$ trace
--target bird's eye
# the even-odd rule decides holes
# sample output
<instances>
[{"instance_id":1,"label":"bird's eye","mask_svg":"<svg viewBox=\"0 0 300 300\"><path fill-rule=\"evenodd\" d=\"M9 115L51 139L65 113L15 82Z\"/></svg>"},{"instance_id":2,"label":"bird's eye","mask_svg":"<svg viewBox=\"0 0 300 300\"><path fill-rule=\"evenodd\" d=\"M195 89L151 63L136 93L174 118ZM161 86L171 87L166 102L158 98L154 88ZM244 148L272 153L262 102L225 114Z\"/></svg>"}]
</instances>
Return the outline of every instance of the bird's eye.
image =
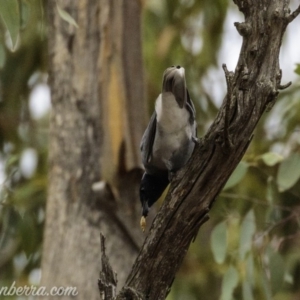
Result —
<instances>
[{"instance_id":1,"label":"bird's eye","mask_svg":"<svg viewBox=\"0 0 300 300\"><path fill-rule=\"evenodd\" d=\"M176 68L179 69L181 68L180 65L177 65Z\"/></svg>"}]
</instances>

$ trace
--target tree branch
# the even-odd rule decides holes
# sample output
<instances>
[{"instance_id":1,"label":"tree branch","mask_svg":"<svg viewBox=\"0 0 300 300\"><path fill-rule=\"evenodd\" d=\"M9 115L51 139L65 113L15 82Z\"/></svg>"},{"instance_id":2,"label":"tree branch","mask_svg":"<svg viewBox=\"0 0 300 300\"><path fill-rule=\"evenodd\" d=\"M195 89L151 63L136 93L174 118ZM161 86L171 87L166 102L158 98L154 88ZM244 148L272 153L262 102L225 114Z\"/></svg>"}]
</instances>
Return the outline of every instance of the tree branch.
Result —
<instances>
[{"instance_id":1,"label":"tree branch","mask_svg":"<svg viewBox=\"0 0 300 300\"><path fill-rule=\"evenodd\" d=\"M276 18L277 15L285 16L288 1L276 0L248 1L234 0L245 16L245 26L236 25L240 32L242 32L243 42L238 64L233 78L229 78L229 72L224 68L228 88L227 97L213 123L201 143L196 144L194 152L188 164L174 176L167 196L151 227L148 235L127 279L126 285L115 299L132 299L132 296L124 298L124 293L130 289L137 295L142 295L142 299L165 299L173 282L175 275L181 264L190 244L194 239L201 225L208 221L208 213L218 195L233 171L242 158L252 138L252 133L267 106L274 103L281 86L278 82L279 66L279 53L283 35L287 26L286 18ZM229 138L229 115L230 117L230 137L234 144L225 151L222 146ZM229 104L234 97L235 105ZM298 14L298 10L292 16Z\"/></svg>"},{"instance_id":2,"label":"tree branch","mask_svg":"<svg viewBox=\"0 0 300 300\"><path fill-rule=\"evenodd\" d=\"M102 269L100 273L100 277L98 280L98 286L100 294L100 298L103 300L113 300L116 295L117 277L116 272L115 274L111 267L107 255L106 257L105 248L105 238L102 233L100 233L101 255L101 259Z\"/></svg>"},{"instance_id":3,"label":"tree branch","mask_svg":"<svg viewBox=\"0 0 300 300\"><path fill-rule=\"evenodd\" d=\"M289 23L293 21L300 13L300 4L297 9L292 13L287 17L289 18L287 18Z\"/></svg>"},{"instance_id":4,"label":"tree branch","mask_svg":"<svg viewBox=\"0 0 300 300\"><path fill-rule=\"evenodd\" d=\"M224 71L226 80L227 88L227 92L225 110L225 115L224 134L224 139L226 148L231 148L234 146L233 145L230 139L229 132L229 126L230 112L231 106L233 99L232 94L233 90L232 81L232 74L230 74L225 63L224 65L223 63L222 67Z\"/></svg>"}]
</instances>

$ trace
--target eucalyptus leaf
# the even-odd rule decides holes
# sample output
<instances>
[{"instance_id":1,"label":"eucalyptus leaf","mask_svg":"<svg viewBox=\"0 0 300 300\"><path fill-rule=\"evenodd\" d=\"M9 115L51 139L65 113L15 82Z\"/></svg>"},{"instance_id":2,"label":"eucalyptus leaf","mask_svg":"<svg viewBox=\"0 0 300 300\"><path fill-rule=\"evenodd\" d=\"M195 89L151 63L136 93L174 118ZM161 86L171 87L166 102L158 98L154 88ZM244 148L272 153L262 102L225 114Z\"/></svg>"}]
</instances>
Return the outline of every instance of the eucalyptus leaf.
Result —
<instances>
[{"instance_id":1,"label":"eucalyptus leaf","mask_svg":"<svg viewBox=\"0 0 300 300\"><path fill-rule=\"evenodd\" d=\"M0 14L3 21L9 33L11 39L12 45L12 49L10 50L15 50L16 45L20 27L20 19L21 21L20 14L19 4L18 0L0 0Z\"/></svg>"},{"instance_id":2,"label":"eucalyptus leaf","mask_svg":"<svg viewBox=\"0 0 300 300\"><path fill-rule=\"evenodd\" d=\"M267 199L269 203L274 203L276 198L276 185L273 177L269 176L271 177L268 177L267 184L266 195L266 199Z\"/></svg>"},{"instance_id":3,"label":"eucalyptus leaf","mask_svg":"<svg viewBox=\"0 0 300 300\"><path fill-rule=\"evenodd\" d=\"M71 15L67 12L61 8L57 5L57 9L59 14L61 18L70 24L76 27L77 29L78 27L78 25Z\"/></svg>"},{"instance_id":4,"label":"eucalyptus leaf","mask_svg":"<svg viewBox=\"0 0 300 300\"><path fill-rule=\"evenodd\" d=\"M255 284L254 270L255 269L254 264L254 260L252 252L251 251L247 257L246 262L246 277L249 284L253 285Z\"/></svg>"},{"instance_id":5,"label":"eucalyptus leaf","mask_svg":"<svg viewBox=\"0 0 300 300\"><path fill-rule=\"evenodd\" d=\"M264 163L268 166L273 166L282 161L283 160L283 156L279 155L278 153L272 152L268 152L264 154L260 156L260 157Z\"/></svg>"},{"instance_id":6,"label":"eucalyptus leaf","mask_svg":"<svg viewBox=\"0 0 300 300\"><path fill-rule=\"evenodd\" d=\"M21 217L18 211L12 206L6 206L2 211L2 216L1 225L2 227L0 231L0 252L5 246L9 241L11 237L15 235L16 228L19 224L21 219Z\"/></svg>"},{"instance_id":7,"label":"eucalyptus leaf","mask_svg":"<svg viewBox=\"0 0 300 300\"><path fill-rule=\"evenodd\" d=\"M295 183L299 180L300 176L300 154L296 153L292 154L280 164L277 176L277 181L278 187L280 192L287 190L295 185Z\"/></svg>"},{"instance_id":8,"label":"eucalyptus leaf","mask_svg":"<svg viewBox=\"0 0 300 300\"><path fill-rule=\"evenodd\" d=\"M240 235L239 254L240 260L244 260L246 255L248 251L249 252L252 246L252 241L253 233L254 235L256 229L254 211L250 210L245 217L241 225Z\"/></svg>"},{"instance_id":9,"label":"eucalyptus leaf","mask_svg":"<svg viewBox=\"0 0 300 300\"><path fill-rule=\"evenodd\" d=\"M226 222L224 221L215 226L211 235L211 248L216 262L220 264L224 262L226 256L227 244L227 229Z\"/></svg>"},{"instance_id":10,"label":"eucalyptus leaf","mask_svg":"<svg viewBox=\"0 0 300 300\"><path fill-rule=\"evenodd\" d=\"M14 155L10 155L6 162L6 167L10 167L17 164L20 158L20 155L16 154L12 154Z\"/></svg>"},{"instance_id":11,"label":"eucalyptus leaf","mask_svg":"<svg viewBox=\"0 0 300 300\"><path fill-rule=\"evenodd\" d=\"M259 277L259 282L261 286L264 293L264 298L262 299L271 300L272 300L272 295L270 286L269 281L266 274L264 270L262 270L262 272Z\"/></svg>"},{"instance_id":12,"label":"eucalyptus leaf","mask_svg":"<svg viewBox=\"0 0 300 300\"><path fill-rule=\"evenodd\" d=\"M271 277L271 287L273 295L277 292L279 291L282 286L284 279L285 270L284 269L285 264L281 256L278 252L275 252L270 246L268 250L269 262L269 269Z\"/></svg>"},{"instance_id":13,"label":"eucalyptus leaf","mask_svg":"<svg viewBox=\"0 0 300 300\"><path fill-rule=\"evenodd\" d=\"M234 171L227 182L223 190L225 190L233 187L239 183L242 180L246 173L248 169L248 163L241 161Z\"/></svg>"},{"instance_id":14,"label":"eucalyptus leaf","mask_svg":"<svg viewBox=\"0 0 300 300\"><path fill-rule=\"evenodd\" d=\"M21 27L22 29L25 28L28 23L29 20L31 7L30 7L29 3L28 3L24 1L22 1L21 4L20 8L21 12Z\"/></svg>"},{"instance_id":15,"label":"eucalyptus leaf","mask_svg":"<svg viewBox=\"0 0 300 300\"><path fill-rule=\"evenodd\" d=\"M296 64L296 67L294 71L296 74L300 75L300 64Z\"/></svg>"},{"instance_id":16,"label":"eucalyptus leaf","mask_svg":"<svg viewBox=\"0 0 300 300\"><path fill-rule=\"evenodd\" d=\"M239 276L237 270L232 266L230 266L228 270L226 272L223 278L222 285L221 296L221 300L232 300L234 290L238 284Z\"/></svg>"},{"instance_id":17,"label":"eucalyptus leaf","mask_svg":"<svg viewBox=\"0 0 300 300\"><path fill-rule=\"evenodd\" d=\"M34 220L34 216L32 214L26 213L23 217L21 222L20 225L19 231L21 239L22 247L27 257L28 257L34 252L36 247L38 243L37 236L37 231L35 227L36 227Z\"/></svg>"},{"instance_id":18,"label":"eucalyptus leaf","mask_svg":"<svg viewBox=\"0 0 300 300\"><path fill-rule=\"evenodd\" d=\"M243 300L254 300L254 299L251 287L248 281L244 281L242 286Z\"/></svg>"},{"instance_id":19,"label":"eucalyptus leaf","mask_svg":"<svg viewBox=\"0 0 300 300\"><path fill-rule=\"evenodd\" d=\"M0 45L0 69L3 68L3 67L5 63L6 55L4 46L1 44Z\"/></svg>"}]
</instances>

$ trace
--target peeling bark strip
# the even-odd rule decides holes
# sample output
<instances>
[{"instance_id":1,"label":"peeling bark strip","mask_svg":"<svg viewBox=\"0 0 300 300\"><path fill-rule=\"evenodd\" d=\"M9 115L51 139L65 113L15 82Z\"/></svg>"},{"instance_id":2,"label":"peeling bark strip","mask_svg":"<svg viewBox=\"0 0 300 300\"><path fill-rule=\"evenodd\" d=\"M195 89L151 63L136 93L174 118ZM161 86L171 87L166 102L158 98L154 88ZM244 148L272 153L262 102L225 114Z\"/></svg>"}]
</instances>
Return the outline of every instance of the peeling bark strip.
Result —
<instances>
[{"instance_id":1,"label":"peeling bark strip","mask_svg":"<svg viewBox=\"0 0 300 300\"><path fill-rule=\"evenodd\" d=\"M141 137L146 126L146 101L145 101L142 54L141 45L141 27L140 23L141 9L141 3L137 1L117 0L100 0L100 31L102 35L100 49L100 55L98 63L99 71L99 76L95 80L99 77L101 90L101 105L102 123L104 129L101 160L102 176L106 181L114 182L121 163L129 170L140 166L141 161L139 151L139 145Z\"/></svg>"},{"instance_id":2,"label":"peeling bark strip","mask_svg":"<svg viewBox=\"0 0 300 300\"><path fill-rule=\"evenodd\" d=\"M176 273L184 257L191 242L197 233L200 227L208 218L208 212L230 175L242 158L251 140L253 131L266 108L273 105L281 87L281 71L279 67L279 53L283 35L287 26L300 12L300 6L294 13L290 13L287 0L263 0L259 1L243 0L233 0L245 16L245 23L234 23L243 38L243 42L238 64L232 78L224 66L228 89L227 96L214 122L203 139L196 148L192 157L186 167L178 173L172 183L166 199L155 219L138 257L124 287L116 299L147 299L156 300L165 299L169 291ZM126 296L127 290L131 291L130 295Z\"/></svg>"}]
</instances>

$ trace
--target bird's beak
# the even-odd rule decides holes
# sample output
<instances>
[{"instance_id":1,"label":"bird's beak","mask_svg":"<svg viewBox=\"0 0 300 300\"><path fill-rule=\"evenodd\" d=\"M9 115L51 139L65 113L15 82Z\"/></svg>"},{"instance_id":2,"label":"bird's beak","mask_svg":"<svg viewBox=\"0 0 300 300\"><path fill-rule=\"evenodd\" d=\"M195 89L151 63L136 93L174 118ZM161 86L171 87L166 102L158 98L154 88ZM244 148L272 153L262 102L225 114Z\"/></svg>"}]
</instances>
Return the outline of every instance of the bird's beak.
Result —
<instances>
[{"instance_id":1,"label":"bird's beak","mask_svg":"<svg viewBox=\"0 0 300 300\"><path fill-rule=\"evenodd\" d=\"M178 68L180 69L176 68L178 74L185 80L185 69L182 67Z\"/></svg>"},{"instance_id":2,"label":"bird's beak","mask_svg":"<svg viewBox=\"0 0 300 300\"><path fill-rule=\"evenodd\" d=\"M172 92L180 108L183 108L187 100L186 82L185 79L185 70L183 67L177 66L173 66L167 69L166 69L163 75L163 83L162 92Z\"/></svg>"}]
</instances>

